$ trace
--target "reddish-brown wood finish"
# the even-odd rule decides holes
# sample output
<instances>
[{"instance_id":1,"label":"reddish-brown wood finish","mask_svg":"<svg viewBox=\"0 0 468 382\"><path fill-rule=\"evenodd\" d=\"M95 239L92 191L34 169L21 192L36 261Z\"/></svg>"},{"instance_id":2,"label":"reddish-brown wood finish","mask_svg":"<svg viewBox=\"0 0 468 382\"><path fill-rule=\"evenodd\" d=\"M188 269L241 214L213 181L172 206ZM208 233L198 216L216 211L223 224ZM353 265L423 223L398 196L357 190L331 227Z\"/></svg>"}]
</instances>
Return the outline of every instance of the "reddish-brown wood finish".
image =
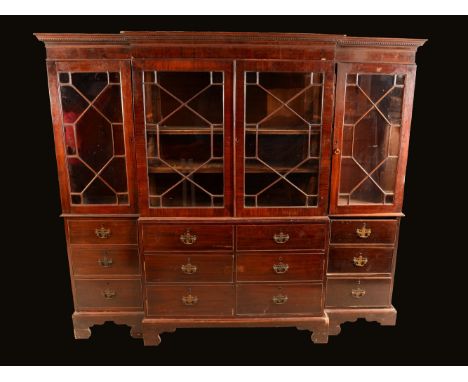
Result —
<instances>
[{"instance_id":1,"label":"reddish-brown wood finish","mask_svg":"<svg viewBox=\"0 0 468 382\"><path fill-rule=\"evenodd\" d=\"M187 284L183 286L177 286L147 285L146 289L147 297L146 313L149 317L154 316L158 317L197 316L230 316L234 315L235 298L235 289L234 285L223 285L219 284L209 285L193 285ZM182 299L189 296L193 296L197 300L191 305L185 305Z\"/></svg>"},{"instance_id":2,"label":"reddish-brown wood finish","mask_svg":"<svg viewBox=\"0 0 468 382\"><path fill-rule=\"evenodd\" d=\"M210 254L191 253L171 253L169 254L163 254L145 255L145 277L146 283L161 282L175 283L206 282L233 282L233 254L209 253Z\"/></svg>"},{"instance_id":3,"label":"reddish-brown wood finish","mask_svg":"<svg viewBox=\"0 0 468 382\"><path fill-rule=\"evenodd\" d=\"M390 274L392 270L394 248L384 247L344 247L331 245L329 249L328 273L386 273Z\"/></svg>"},{"instance_id":4,"label":"reddish-brown wood finish","mask_svg":"<svg viewBox=\"0 0 468 382\"><path fill-rule=\"evenodd\" d=\"M127 220L123 219L119 220L103 219L84 220L80 219L70 219L68 222L69 238L71 244L137 244L137 224L136 220ZM102 228L109 231L108 237L100 238L95 232Z\"/></svg>"},{"instance_id":5,"label":"reddish-brown wood finish","mask_svg":"<svg viewBox=\"0 0 468 382\"><path fill-rule=\"evenodd\" d=\"M70 256L72 264L73 274L76 276L90 276L105 277L119 275L140 275L139 265L138 248L136 245L112 245L104 246L82 245L72 245L70 249Z\"/></svg>"},{"instance_id":6,"label":"reddish-brown wood finish","mask_svg":"<svg viewBox=\"0 0 468 382\"><path fill-rule=\"evenodd\" d=\"M317 250L324 249L327 237L327 226L323 224L295 225L288 224L282 225L247 225L237 226L236 230L237 238L237 250ZM282 235L288 235L288 239L283 243L275 241L275 235Z\"/></svg>"},{"instance_id":7,"label":"reddish-brown wood finish","mask_svg":"<svg viewBox=\"0 0 468 382\"><path fill-rule=\"evenodd\" d=\"M109 280L89 280L75 279L76 304L77 310L91 310L95 311L118 310L141 310L141 283L139 279L135 280L107 279Z\"/></svg>"},{"instance_id":8,"label":"reddish-brown wood finish","mask_svg":"<svg viewBox=\"0 0 468 382\"><path fill-rule=\"evenodd\" d=\"M402 207L403 201L404 183L409 142L409 136L411 121L416 69L416 65L400 65L357 63L356 64L344 63L339 63L338 68L335 103L335 114L333 144L332 166L330 190L330 214L344 214L357 213L362 214L400 212ZM393 204L377 205L370 204L338 205L338 195L340 186L341 168L341 156L343 145L343 131L345 108L346 75L350 72L364 74L402 74L406 75L403 97L398 160L395 176L396 181L394 188L395 195Z\"/></svg>"},{"instance_id":9,"label":"reddish-brown wood finish","mask_svg":"<svg viewBox=\"0 0 468 382\"><path fill-rule=\"evenodd\" d=\"M321 281L323 278L324 264L324 257L323 253L285 253L263 252L244 253L240 252L237 256L236 276L238 282L251 281L283 282L290 281Z\"/></svg>"},{"instance_id":10,"label":"reddish-brown wood finish","mask_svg":"<svg viewBox=\"0 0 468 382\"><path fill-rule=\"evenodd\" d=\"M345 244L354 243L362 245L375 243L388 244L395 244L397 228L397 220L332 220L331 225L331 243L347 243ZM371 230L369 236L365 238L360 237L357 231L358 229L362 229L364 227Z\"/></svg>"},{"instance_id":11,"label":"reddish-brown wood finish","mask_svg":"<svg viewBox=\"0 0 468 382\"><path fill-rule=\"evenodd\" d=\"M390 296L391 298L391 278L336 278L328 277L327 285L326 306L329 307L387 307L391 305Z\"/></svg>"},{"instance_id":12,"label":"reddish-brown wood finish","mask_svg":"<svg viewBox=\"0 0 468 382\"><path fill-rule=\"evenodd\" d=\"M301 284L237 284L237 315L252 315L256 316L271 315L308 315L312 316L317 315L321 315L323 311L322 306L322 284L309 284L305 283Z\"/></svg>"},{"instance_id":13,"label":"reddish-brown wood finish","mask_svg":"<svg viewBox=\"0 0 468 382\"><path fill-rule=\"evenodd\" d=\"M47 47L47 68L62 210L65 221L73 295L76 311L73 316L75 338L90 338L92 326L110 321L131 326L131 336L144 339L146 345L160 344L160 333L173 331L179 327L222 327L291 326L311 331L314 343L326 343L329 334L338 334L341 323L361 318L387 325L395 325L396 311L391 305L399 224L401 213L415 78L415 52L426 40L416 39L352 37L339 35L272 33L201 32L122 32L118 34L35 34ZM142 73L146 71L224 71L224 207L150 208L149 202ZM324 83L317 207L244 207L244 71L297 72L324 72ZM120 72L126 166L129 205L74 205L71 201L58 71L85 72ZM341 173L346 77L349 72L373 74L406 74L394 199L394 204L338 205L338 195ZM359 237L356 229L371 229L369 237ZM367 262L356 267L356 257L366 258ZM101 228L110 234L96 235Z\"/></svg>"},{"instance_id":14,"label":"reddish-brown wood finish","mask_svg":"<svg viewBox=\"0 0 468 382\"><path fill-rule=\"evenodd\" d=\"M157 224L144 224L142 227L142 233L143 249L145 252L150 251L177 251L220 250L229 250L233 248L233 230L232 226L203 225L182 225L172 226ZM185 244L181 239L181 235L188 234L195 237L195 241L191 244Z\"/></svg>"},{"instance_id":15,"label":"reddish-brown wood finish","mask_svg":"<svg viewBox=\"0 0 468 382\"><path fill-rule=\"evenodd\" d=\"M133 83L135 130L135 143L137 155L137 171L139 182L138 189L139 193L140 211L144 216L201 216L205 217L216 216L232 216L232 171L232 125L232 95L233 91L232 76L232 62L227 61L190 59L186 60L133 60ZM175 208L150 208L149 201L148 171L146 149L146 135L143 100L143 71L207 71L220 71L224 72L224 173L224 208L181 207Z\"/></svg>"},{"instance_id":16,"label":"reddish-brown wood finish","mask_svg":"<svg viewBox=\"0 0 468 382\"><path fill-rule=\"evenodd\" d=\"M328 203L328 190L330 166L330 139L333 110L334 84L334 72L332 63L328 61L238 61L236 67L236 133L235 156L235 176L236 216L292 216L325 215ZM322 108L320 164L320 169L318 185L318 207L266 207L250 208L244 206L244 129L245 98L244 93L244 74L247 71L272 72L320 72L324 73Z\"/></svg>"}]
</instances>

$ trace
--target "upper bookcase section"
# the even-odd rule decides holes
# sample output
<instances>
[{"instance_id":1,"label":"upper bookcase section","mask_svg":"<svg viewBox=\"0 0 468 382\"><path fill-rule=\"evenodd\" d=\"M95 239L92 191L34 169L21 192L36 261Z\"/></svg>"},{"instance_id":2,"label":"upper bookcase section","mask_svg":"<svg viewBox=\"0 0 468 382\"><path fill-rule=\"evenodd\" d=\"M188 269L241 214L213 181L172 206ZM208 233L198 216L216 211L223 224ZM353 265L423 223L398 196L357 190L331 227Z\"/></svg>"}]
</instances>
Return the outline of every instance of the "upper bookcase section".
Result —
<instances>
[{"instance_id":1,"label":"upper bookcase section","mask_svg":"<svg viewBox=\"0 0 468 382\"><path fill-rule=\"evenodd\" d=\"M174 32L170 31L144 32L123 31L118 34L35 33L36 37L46 44L48 60L83 59L107 59L154 58L168 57L179 58L267 59L310 60L326 60L341 62L370 62L411 64L415 62L416 49L425 43L425 39L363 37L352 37L344 35L311 34L297 33L227 32Z\"/></svg>"}]
</instances>

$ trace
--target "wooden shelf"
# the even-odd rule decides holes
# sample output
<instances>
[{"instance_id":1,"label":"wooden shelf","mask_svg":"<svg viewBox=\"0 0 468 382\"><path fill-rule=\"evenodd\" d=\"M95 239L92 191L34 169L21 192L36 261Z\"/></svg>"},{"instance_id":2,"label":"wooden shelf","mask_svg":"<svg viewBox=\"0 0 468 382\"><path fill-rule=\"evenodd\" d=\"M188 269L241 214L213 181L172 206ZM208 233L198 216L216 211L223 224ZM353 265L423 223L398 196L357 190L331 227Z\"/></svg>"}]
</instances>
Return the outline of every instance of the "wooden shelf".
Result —
<instances>
[{"instance_id":1,"label":"wooden shelf","mask_svg":"<svg viewBox=\"0 0 468 382\"><path fill-rule=\"evenodd\" d=\"M211 127L186 127L176 126L174 127L159 127L159 134L170 135L184 135L211 134ZM146 126L146 132L152 134L156 134L157 130L156 127L150 126ZM223 127L217 127L213 129L213 133L218 134L223 134Z\"/></svg>"},{"instance_id":2,"label":"wooden shelf","mask_svg":"<svg viewBox=\"0 0 468 382\"><path fill-rule=\"evenodd\" d=\"M305 135L309 134L309 130L297 129L258 129L258 134L261 135ZM311 130L310 133L312 135L320 135L321 131L319 130ZM250 133L253 134L257 132L257 130L253 129L245 129L246 133Z\"/></svg>"},{"instance_id":3,"label":"wooden shelf","mask_svg":"<svg viewBox=\"0 0 468 382\"><path fill-rule=\"evenodd\" d=\"M195 172L197 173L223 173L223 164L219 163L214 163L212 164L208 164L204 166L200 169ZM248 165L245 169L245 173L256 173L260 174L265 173L273 173L272 171L265 169L265 167L261 165ZM175 171L170 168L166 167L148 166L148 173L174 173ZM201 165L201 163L193 163L190 167L186 166L172 166L177 170L183 173L187 173L193 171L193 169ZM318 167L311 170L300 168L294 171L294 173L307 173L318 174ZM275 169L283 174L291 168L281 167Z\"/></svg>"}]
</instances>

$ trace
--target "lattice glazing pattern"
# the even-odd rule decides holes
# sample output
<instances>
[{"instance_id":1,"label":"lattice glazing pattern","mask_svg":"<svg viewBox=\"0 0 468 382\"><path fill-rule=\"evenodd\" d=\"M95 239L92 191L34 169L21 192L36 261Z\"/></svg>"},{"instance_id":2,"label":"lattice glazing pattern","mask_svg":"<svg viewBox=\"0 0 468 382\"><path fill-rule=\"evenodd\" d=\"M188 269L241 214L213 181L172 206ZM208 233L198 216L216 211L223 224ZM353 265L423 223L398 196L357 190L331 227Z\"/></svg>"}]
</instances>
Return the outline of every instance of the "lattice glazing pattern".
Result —
<instances>
[{"instance_id":1,"label":"lattice glazing pattern","mask_svg":"<svg viewBox=\"0 0 468 382\"><path fill-rule=\"evenodd\" d=\"M273 72L245 72L245 134L244 207L316 207L318 200L318 188L322 111L323 73Z\"/></svg>"},{"instance_id":2,"label":"lattice glazing pattern","mask_svg":"<svg viewBox=\"0 0 468 382\"><path fill-rule=\"evenodd\" d=\"M405 75L365 74L347 74L345 106L341 162L341 175L338 205L387 204L393 204L397 168L400 145L400 135L402 116L403 95L405 79Z\"/></svg>"},{"instance_id":3,"label":"lattice glazing pattern","mask_svg":"<svg viewBox=\"0 0 468 382\"><path fill-rule=\"evenodd\" d=\"M149 191L149 207L159 208L168 207L224 207L224 170L223 147L224 125L224 72L180 72L146 71L143 76Z\"/></svg>"},{"instance_id":4,"label":"lattice glazing pattern","mask_svg":"<svg viewBox=\"0 0 468 382\"><path fill-rule=\"evenodd\" d=\"M75 205L98 204L128 204L128 190L126 168L120 74L116 72L61 72L58 74L60 90L67 163L71 196L71 203Z\"/></svg>"}]
</instances>

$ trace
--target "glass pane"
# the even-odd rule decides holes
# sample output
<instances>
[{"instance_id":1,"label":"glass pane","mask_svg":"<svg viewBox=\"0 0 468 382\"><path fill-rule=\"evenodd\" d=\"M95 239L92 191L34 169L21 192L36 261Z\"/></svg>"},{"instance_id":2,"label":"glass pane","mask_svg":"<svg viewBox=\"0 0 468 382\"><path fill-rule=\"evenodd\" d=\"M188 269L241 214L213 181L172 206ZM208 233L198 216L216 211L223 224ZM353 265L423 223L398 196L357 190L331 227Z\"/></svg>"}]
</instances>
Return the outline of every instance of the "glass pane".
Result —
<instances>
[{"instance_id":1,"label":"glass pane","mask_svg":"<svg viewBox=\"0 0 468 382\"><path fill-rule=\"evenodd\" d=\"M128 192L124 140L123 115L120 82L120 72L99 72L97 73L59 73L63 127L67 159L69 184L72 195L70 196L72 204L128 204Z\"/></svg>"},{"instance_id":2,"label":"glass pane","mask_svg":"<svg viewBox=\"0 0 468 382\"><path fill-rule=\"evenodd\" d=\"M145 105L150 206L155 208L174 207L224 207L224 163L223 159L224 133L224 104L223 88L224 72L145 72L145 82L143 86Z\"/></svg>"},{"instance_id":3,"label":"glass pane","mask_svg":"<svg viewBox=\"0 0 468 382\"><path fill-rule=\"evenodd\" d=\"M316 207L317 203L321 131L322 111L323 73L246 72L245 90L245 157L245 190L244 207Z\"/></svg>"},{"instance_id":4,"label":"glass pane","mask_svg":"<svg viewBox=\"0 0 468 382\"><path fill-rule=\"evenodd\" d=\"M338 205L392 204L394 200L394 194L400 144L400 127L402 119L402 107L404 87L404 76L399 75L351 73L347 75L347 84L346 91L341 163L340 185Z\"/></svg>"}]
</instances>

